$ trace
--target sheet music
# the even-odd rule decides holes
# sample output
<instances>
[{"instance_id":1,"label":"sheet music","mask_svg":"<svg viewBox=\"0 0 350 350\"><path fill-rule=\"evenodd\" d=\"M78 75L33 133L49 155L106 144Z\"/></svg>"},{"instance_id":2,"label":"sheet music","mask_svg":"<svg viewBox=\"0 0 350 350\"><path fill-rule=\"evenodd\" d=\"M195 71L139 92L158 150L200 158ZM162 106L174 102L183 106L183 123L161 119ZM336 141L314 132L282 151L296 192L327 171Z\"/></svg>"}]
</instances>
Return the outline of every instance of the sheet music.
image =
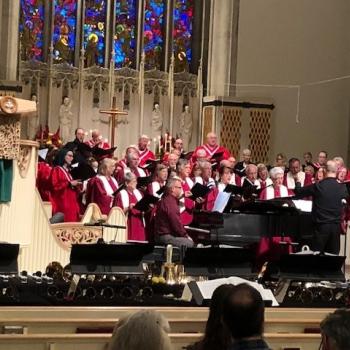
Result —
<instances>
[{"instance_id":1,"label":"sheet music","mask_svg":"<svg viewBox=\"0 0 350 350\"><path fill-rule=\"evenodd\" d=\"M312 201L310 200L293 200L295 207L303 212L311 212L312 210Z\"/></svg>"},{"instance_id":2,"label":"sheet music","mask_svg":"<svg viewBox=\"0 0 350 350\"><path fill-rule=\"evenodd\" d=\"M215 201L214 206L212 210L220 213L224 213L223 212L230 198L231 194L232 193L224 192L219 192L219 193Z\"/></svg>"}]
</instances>

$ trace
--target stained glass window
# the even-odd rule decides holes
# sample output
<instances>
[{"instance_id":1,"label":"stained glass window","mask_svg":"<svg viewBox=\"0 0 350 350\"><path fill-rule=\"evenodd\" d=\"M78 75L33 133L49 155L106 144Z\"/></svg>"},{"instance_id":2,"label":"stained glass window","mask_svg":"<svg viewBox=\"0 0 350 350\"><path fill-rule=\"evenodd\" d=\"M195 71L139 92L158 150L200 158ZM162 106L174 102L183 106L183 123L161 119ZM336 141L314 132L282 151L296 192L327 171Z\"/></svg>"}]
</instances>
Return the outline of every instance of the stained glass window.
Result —
<instances>
[{"instance_id":1,"label":"stained glass window","mask_svg":"<svg viewBox=\"0 0 350 350\"><path fill-rule=\"evenodd\" d=\"M192 37L192 31L193 17L194 7L193 0L175 0L174 6L173 19L173 50L175 58L175 69L178 71L188 70L188 66L192 59L191 41Z\"/></svg>"},{"instance_id":2,"label":"stained glass window","mask_svg":"<svg viewBox=\"0 0 350 350\"><path fill-rule=\"evenodd\" d=\"M161 68L161 61L163 49L164 39L164 30L165 0L146 0L145 4L144 33L144 41L145 63L145 67L149 69L152 68Z\"/></svg>"},{"instance_id":3,"label":"stained glass window","mask_svg":"<svg viewBox=\"0 0 350 350\"><path fill-rule=\"evenodd\" d=\"M27 60L31 59L42 60L43 58L44 32L44 0L21 0L20 3L21 8L20 15L19 26L21 46L21 60Z\"/></svg>"},{"instance_id":4,"label":"stained glass window","mask_svg":"<svg viewBox=\"0 0 350 350\"><path fill-rule=\"evenodd\" d=\"M84 35L85 61L85 66L89 67L95 64L103 65L104 61L105 40L106 10L106 4L107 0L87 0L85 3Z\"/></svg>"},{"instance_id":5,"label":"stained glass window","mask_svg":"<svg viewBox=\"0 0 350 350\"><path fill-rule=\"evenodd\" d=\"M115 60L115 64L117 68L125 67L133 65L135 61L136 45L136 31L137 9L138 0L116 0L116 9L115 32L114 42Z\"/></svg>"},{"instance_id":6,"label":"stained glass window","mask_svg":"<svg viewBox=\"0 0 350 350\"><path fill-rule=\"evenodd\" d=\"M64 62L73 63L74 59L75 41L76 32L77 14L76 16L77 8L77 0L54 0L54 31L53 35L54 55L54 62L59 63Z\"/></svg>"}]
</instances>

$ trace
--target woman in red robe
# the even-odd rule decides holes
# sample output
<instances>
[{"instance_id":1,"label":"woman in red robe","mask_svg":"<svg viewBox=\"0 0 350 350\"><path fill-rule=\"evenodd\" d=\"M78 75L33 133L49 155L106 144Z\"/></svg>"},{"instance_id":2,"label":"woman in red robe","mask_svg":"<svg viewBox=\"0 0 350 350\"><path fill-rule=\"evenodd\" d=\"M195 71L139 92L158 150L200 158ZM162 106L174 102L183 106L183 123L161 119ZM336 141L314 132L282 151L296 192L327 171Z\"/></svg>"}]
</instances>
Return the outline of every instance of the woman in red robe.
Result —
<instances>
[{"instance_id":1,"label":"woman in red robe","mask_svg":"<svg viewBox=\"0 0 350 350\"><path fill-rule=\"evenodd\" d=\"M183 225L188 225L192 222L193 218L193 211L195 207L195 202L188 197L192 196L191 190L194 184L190 177L191 171L191 166L188 160L180 159L177 166L177 174L181 180L183 192L184 196L180 199L179 203L180 209L180 219Z\"/></svg>"},{"instance_id":2,"label":"woman in red robe","mask_svg":"<svg viewBox=\"0 0 350 350\"><path fill-rule=\"evenodd\" d=\"M106 158L102 160L102 161L99 167L99 174L95 177L90 180L87 185L86 196L86 204L95 203L100 207L102 214L108 215L110 210L113 205L115 196L114 194L118 188L118 184L115 178L112 176L115 170L116 163L114 159Z\"/></svg>"},{"instance_id":3,"label":"woman in red robe","mask_svg":"<svg viewBox=\"0 0 350 350\"><path fill-rule=\"evenodd\" d=\"M59 164L53 168L50 179L51 185L51 195L53 214L59 213L60 212L64 214L64 222L74 222L79 221L79 206L77 198L80 190L81 181L73 179L70 173L70 168L73 158L73 152L63 148L58 156L57 164Z\"/></svg>"},{"instance_id":4,"label":"woman in red robe","mask_svg":"<svg viewBox=\"0 0 350 350\"><path fill-rule=\"evenodd\" d=\"M154 174L154 178L152 182L148 185L147 192L152 195L160 198L162 196L156 193L161 189L161 188L165 186L167 178L168 178L168 168L163 164L158 164L155 170Z\"/></svg>"},{"instance_id":5,"label":"woman in red robe","mask_svg":"<svg viewBox=\"0 0 350 350\"><path fill-rule=\"evenodd\" d=\"M146 241L144 220L142 212L134 208L136 203L141 200L142 196L141 192L136 188L137 182L136 174L130 173L125 174L125 181L126 189L121 190L117 195L115 199L115 205L121 208L127 216L128 220L128 240L142 241Z\"/></svg>"}]
</instances>

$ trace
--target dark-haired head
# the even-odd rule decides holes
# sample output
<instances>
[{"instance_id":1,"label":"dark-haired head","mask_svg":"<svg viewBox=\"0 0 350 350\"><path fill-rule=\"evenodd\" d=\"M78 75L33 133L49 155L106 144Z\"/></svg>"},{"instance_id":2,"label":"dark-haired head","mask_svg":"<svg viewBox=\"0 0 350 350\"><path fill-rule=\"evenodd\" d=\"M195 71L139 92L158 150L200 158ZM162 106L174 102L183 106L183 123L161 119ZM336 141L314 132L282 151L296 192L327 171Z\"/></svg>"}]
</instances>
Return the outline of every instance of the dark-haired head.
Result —
<instances>
[{"instance_id":1,"label":"dark-haired head","mask_svg":"<svg viewBox=\"0 0 350 350\"><path fill-rule=\"evenodd\" d=\"M232 339L229 331L223 320L223 316L224 304L225 300L235 287L230 284L225 284L216 288L212 296L211 301L208 320L206 325L205 334L202 343L201 349L206 350L227 349L231 343Z\"/></svg>"},{"instance_id":2,"label":"dark-haired head","mask_svg":"<svg viewBox=\"0 0 350 350\"><path fill-rule=\"evenodd\" d=\"M224 306L224 320L228 327L234 340L237 340L246 338L262 336L264 321L264 302L259 292L254 288L247 284L243 283L234 287L226 299Z\"/></svg>"}]
</instances>

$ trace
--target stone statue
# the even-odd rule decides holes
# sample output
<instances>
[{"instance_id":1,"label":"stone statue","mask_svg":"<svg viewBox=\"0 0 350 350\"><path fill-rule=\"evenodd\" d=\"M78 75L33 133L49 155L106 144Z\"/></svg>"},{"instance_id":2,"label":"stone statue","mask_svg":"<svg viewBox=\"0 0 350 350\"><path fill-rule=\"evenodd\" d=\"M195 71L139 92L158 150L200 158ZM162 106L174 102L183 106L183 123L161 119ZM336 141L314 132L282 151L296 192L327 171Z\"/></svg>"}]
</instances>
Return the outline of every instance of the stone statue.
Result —
<instances>
[{"instance_id":1,"label":"stone statue","mask_svg":"<svg viewBox=\"0 0 350 350\"><path fill-rule=\"evenodd\" d=\"M180 129L181 137L183 141L184 147L185 150L188 151L192 136L193 122L192 118L192 114L190 113L189 106L184 104L183 111L180 116L180 121L179 125Z\"/></svg>"},{"instance_id":2,"label":"stone statue","mask_svg":"<svg viewBox=\"0 0 350 350\"><path fill-rule=\"evenodd\" d=\"M152 113L152 119L151 124L152 122L152 128L153 136L158 136L162 134L163 121L162 114L160 110L160 107L158 103L155 103L154 106Z\"/></svg>"},{"instance_id":3,"label":"stone statue","mask_svg":"<svg viewBox=\"0 0 350 350\"><path fill-rule=\"evenodd\" d=\"M34 92L31 96L31 100L35 102L36 102L37 110L32 116L28 118L27 133L27 135L28 139L33 140L35 139L37 130L39 123L38 112L39 114L39 108L37 96Z\"/></svg>"},{"instance_id":4,"label":"stone statue","mask_svg":"<svg viewBox=\"0 0 350 350\"><path fill-rule=\"evenodd\" d=\"M72 132L72 124L73 114L71 111L72 102L70 98L66 95L63 99L63 102L59 110L59 114L60 132L63 142L68 142L70 139Z\"/></svg>"}]
</instances>

